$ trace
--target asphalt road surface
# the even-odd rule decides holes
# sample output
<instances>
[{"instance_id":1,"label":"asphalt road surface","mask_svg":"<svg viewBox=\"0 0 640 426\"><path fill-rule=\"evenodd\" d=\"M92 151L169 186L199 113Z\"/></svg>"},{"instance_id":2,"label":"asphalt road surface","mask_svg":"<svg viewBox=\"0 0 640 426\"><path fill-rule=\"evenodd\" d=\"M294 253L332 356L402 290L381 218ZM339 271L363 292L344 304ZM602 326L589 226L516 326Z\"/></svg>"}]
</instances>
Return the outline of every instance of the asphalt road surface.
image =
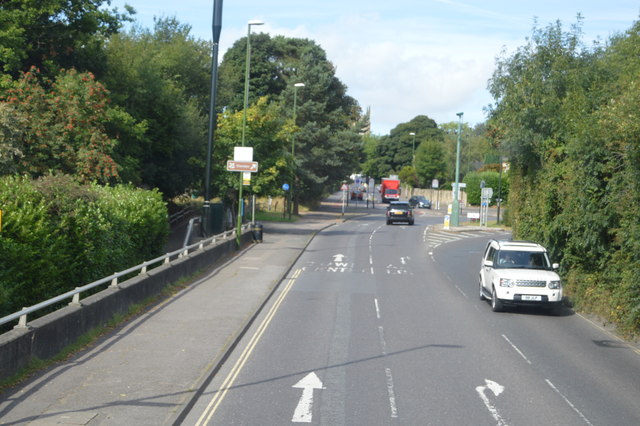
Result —
<instances>
[{"instance_id":1,"label":"asphalt road surface","mask_svg":"<svg viewBox=\"0 0 640 426\"><path fill-rule=\"evenodd\" d=\"M489 232L448 233L431 229L430 225L443 221L431 211L417 210L416 225L385 225L383 206L377 206L374 213L333 226L316 236L229 360L196 402L184 425L278 425L296 423L339 425L640 425L640 352L567 308L553 315L541 309L521 308L494 314L486 301L479 300L478 275L481 253L488 238L506 236Z\"/></svg>"}]
</instances>

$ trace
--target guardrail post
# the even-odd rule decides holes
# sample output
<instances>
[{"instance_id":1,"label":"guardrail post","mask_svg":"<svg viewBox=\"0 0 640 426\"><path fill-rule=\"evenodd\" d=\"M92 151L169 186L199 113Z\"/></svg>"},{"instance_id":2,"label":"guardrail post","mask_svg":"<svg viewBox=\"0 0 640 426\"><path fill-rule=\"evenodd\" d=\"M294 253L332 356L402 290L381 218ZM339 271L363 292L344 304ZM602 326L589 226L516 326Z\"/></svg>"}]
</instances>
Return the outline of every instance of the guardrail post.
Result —
<instances>
[{"instance_id":1,"label":"guardrail post","mask_svg":"<svg viewBox=\"0 0 640 426\"><path fill-rule=\"evenodd\" d=\"M112 280L110 286L112 288L118 288L118 278L116 275Z\"/></svg>"},{"instance_id":2,"label":"guardrail post","mask_svg":"<svg viewBox=\"0 0 640 426\"><path fill-rule=\"evenodd\" d=\"M22 329L27 328L27 315L25 314L20 316L18 324L13 328L17 329ZM26 307L23 307L23 311L27 309Z\"/></svg>"},{"instance_id":3,"label":"guardrail post","mask_svg":"<svg viewBox=\"0 0 640 426\"><path fill-rule=\"evenodd\" d=\"M168 254L167 252L166 258L165 256L164 263L165 265L170 263L170 259Z\"/></svg>"},{"instance_id":4,"label":"guardrail post","mask_svg":"<svg viewBox=\"0 0 640 426\"><path fill-rule=\"evenodd\" d=\"M72 300L69 304L70 305L80 305L80 294L79 292L74 294ZM78 287L76 287L75 290L78 290Z\"/></svg>"}]
</instances>

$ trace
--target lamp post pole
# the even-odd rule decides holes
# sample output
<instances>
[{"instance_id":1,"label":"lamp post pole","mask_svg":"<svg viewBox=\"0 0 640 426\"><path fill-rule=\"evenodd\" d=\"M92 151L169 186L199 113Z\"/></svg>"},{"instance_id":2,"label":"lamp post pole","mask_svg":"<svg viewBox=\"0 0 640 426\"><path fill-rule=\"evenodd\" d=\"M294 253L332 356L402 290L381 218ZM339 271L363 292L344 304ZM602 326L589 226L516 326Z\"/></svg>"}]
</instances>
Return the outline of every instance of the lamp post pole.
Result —
<instances>
[{"instance_id":1,"label":"lamp post pole","mask_svg":"<svg viewBox=\"0 0 640 426\"><path fill-rule=\"evenodd\" d=\"M459 226L459 191L460 193L459 183L460 154L461 126L463 112L461 112L456 114L459 118L457 137L456 160L455 183L454 198L453 202L452 217L452 226Z\"/></svg>"},{"instance_id":2,"label":"lamp post pole","mask_svg":"<svg viewBox=\"0 0 640 426\"><path fill-rule=\"evenodd\" d=\"M251 48L250 43L251 27L254 25L264 25L261 21L252 20L248 22L247 29L246 61L245 72L244 99L242 129L241 144L244 148L245 144L246 127L249 91L250 61ZM236 239L238 247L240 246L240 241L242 222L243 198L243 173L239 173L239 198L236 233Z\"/></svg>"},{"instance_id":3,"label":"lamp post pole","mask_svg":"<svg viewBox=\"0 0 640 426\"><path fill-rule=\"evenodd\" d=\"M416 134L417 133L413 132L408 133L412 136L413 136L413 140L412 157L412 166L415 170L415 144Z\"/></svg>"},{"instance_id":4,"label":"lamp post pole","mask_svg":"<svg viewBox=\"0 0 640 426\"><path fill-rule=\"evenodd\" d=\"M289 194L289 219L291 219L291 215L292 205L295 201L294 194L295 183L297 176L296 170L295 153L296 112L297 108L297 90L299 87L303 87L306 85L303 83L294 83L294 93L293 116L293 123L294 127L292 135L292 142L291 151L293 166L293 179L291 184L291 188ZM297 203L293 209L293 214L298 214Z\"/></svg>"},{"instance_id":5,"label":"lamp post pole","mask_svg":"<svg viewBox=\"0 0 640 426\"><path fill-rule=\"evenodd\" d=\"M210 221L210 206L211 166L214 136L216 126L217 116L215 109L216 104L218 65L218 51L221 28L222 6L224 0L214 0L212 27L213 38L212 59L211 85L207 151L205 177L205 184L202 227L203 234L206 236L210 233L211 229L209 229Z\"/></svg>"}]
</instances>

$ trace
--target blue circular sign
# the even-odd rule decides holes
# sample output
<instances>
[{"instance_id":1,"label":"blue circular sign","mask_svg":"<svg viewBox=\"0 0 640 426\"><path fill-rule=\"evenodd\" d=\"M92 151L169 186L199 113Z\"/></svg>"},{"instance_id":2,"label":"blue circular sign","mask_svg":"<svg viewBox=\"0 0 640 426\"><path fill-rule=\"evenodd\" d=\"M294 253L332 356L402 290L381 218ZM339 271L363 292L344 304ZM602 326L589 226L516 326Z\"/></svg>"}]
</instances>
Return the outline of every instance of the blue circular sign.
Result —
<instances>
[{"instance_id":1,"label":"blue circular sign","mask_svg":"<svg viewBox=\"0 0 640 426\"><path fill-rule=\"evenodd\" d=\"M289 184L286 183L282 185L282 189L285 191L288 191L290 188Z\"/></svg>"}]
</instances>

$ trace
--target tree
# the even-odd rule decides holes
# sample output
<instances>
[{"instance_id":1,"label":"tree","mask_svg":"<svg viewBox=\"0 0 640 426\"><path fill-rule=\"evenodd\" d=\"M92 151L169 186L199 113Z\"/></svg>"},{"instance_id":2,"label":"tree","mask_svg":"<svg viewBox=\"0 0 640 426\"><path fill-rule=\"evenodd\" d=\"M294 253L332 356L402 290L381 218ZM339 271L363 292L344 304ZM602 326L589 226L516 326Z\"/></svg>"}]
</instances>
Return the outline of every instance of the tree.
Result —
<instances>
[{"instance_id":1,"label":"tree","mask_svg":"<svg viewBox=\"0 0 640 426\"><path fill-rule=\"evenodd\" d=\"M437 179L442 182L447 179L447 167L445 159L445 152L441 141L431 140L424 140L419 146L416 152L416 170L419 180L419 185L424 188L431 187L431 183L433 179Z\"/></svg>"},{"instance_id":2,"label":"tree","mask_svg":"<svg viewBox=\"0 0 640 426\"><path fill-rule=\"evenodd\" d=\"M22 146L23 142L22 135L22 128L26 126L27 122L26 118L12 106L6 102L0 102L0 176L11 174L18 172L18 165L19 159L23 157Z\"/></svg>"},{"instance_id":3,"label":"tree","mask_svg":"<svg viewBox=\"0 0 640 426\"><path fill-rule=\"evenodd\" d=\"M61 74L53 81L43 78L36 68L23 75L8 92L4 100L10 107L5 106L4 110L12 113L16 120L23 120L29 124L19 132L15 131L9 134L13 147L19 147L21 155L15 171L37 177L56 171L73 175L84 181L96 180L102 182L107 182L118 176L118 167L111 156L117 142L106 133L106 124L113 109L109 104L108 91L89 73L79 73L73 70Z\"/></svg>"},{"instance_id":4,"label":"tree","mask_svg":"<svg viewBox=\"0 0 640 426\"><path fill-rule=\"evenodd\" d=\"M302 201L314 201L324 195L330 187L358 169L362 158L361 112L357 102L347 94L347 88L335 75L335 67L327 60L325 51L312 40L290 38L278 36L272 38L267 34L251 35L251 73L249 103L253 105L259 97L267 96L270 102L279 103L285 117L291 117L293 112L294 83L302 82L306 85L297 92L297 117L295 125L295 153L296 175L299 180L295 186ZM244 69L246 62L246 37L235 43L225 54L220 67L220 82L219 111L240 111L243 107L244 85Z\"/></svg>"},{"instance_id":5,"label":"tree","mask_svg":"<svg viewBox=\"0 0 640 426\"><path fill-rule=\"evenodd\" d=\"M365 176L382 176L379 170L380 164L380 159L375 154L380 141L381 137L376 135L364 135L362 140L363 142L363 161L360 166L360 169Z\"/></svg>"},{"instance_id":6,"label":"tree","mask_svg":"<svg viewBox=\"0 0 640 426\"><path fill-rule=\"evenodd\" d=\"M139 185L157 188L169 199L191 188L200 188L204 171L211 59L209 44L190 37L190 26L179 24L173 17L156 21L153 32L136 28L125 34L119 34L111 38L106 49L109 67L103 81L112 92L114 102L127 110L139 125L132 126L122 120L114 121L113 131L121 141L114 155L123 168L122 174L123 180Z\"/></svg>"},{"instance_id":7,"label":"tree","mask_svg":"<svg viewBox=\"0 0 640 426\"><path fill-rule=\"evenodd\" d=\"M402 183L411 187L414 188L419 186L419 182L417 174L415 169L411 166L403 166L398 175L399 178Z\"/></svg>"},{"instance_id":8,"label":"tree","mask_svg":"<svg viewBox=\"0 0 640 426\"><path fill-rule=\"evenodd\" d=\"M391 130L390 135L381 138L376 150L375 156L380 158L380 165L378 169L381 173L378 177L383 177L393 173L397 173L401 170L403 166L412 164L413 156L414 136L409 133L415 133L416 156L422 142L429 140L442 141L443 133L438 127L435 121L424 115L420 115L406 123L401 123ZM417 166L417 172L420 177L422 171Z\"/></svg>"},{"instance_id":9,"label":"tree","mask_svg":"<svg viewBox=\"0 0 640 426\"><path fill-rule=\"evenodd\" d=\"M282 184L289 182L291 166L291 157L289 153L291 129L284 126L283 115L279 104L269 103L267 97L262 97L247 110L247 140L251 141L251 145L254 149L254 159L259 162L259 172L252 174L250 187L246 191L260 196L275 195L283 195ZM227 171L225 167L227 160L233 159L234 149L241 137L243 115L242 111L232 113L225 113L220 118L217 132L216 145L213 155L213 175L212 184L221 197L232 202L231 205L235 208L237 200L237 191L239 183L239 173Z\"/></svg>"},{"instance_id":10,"label":"tree","mask_svg":"<svg viewBox=\"0 0 640 426\"><path fill-rule=\"evenodd\" d=\"M80 70L97 72L103 70L104 62L102 52L105 41L119 30L123 22L129 21L134 11L129 7L124 14L120 14L117 9L109 10L100 8L106 0L46 0L42 1L24 0L4 0L0 7L0 63L3 71L10 74L16 79L21 71L25 72L34 67L40 69L45 76L52 77L61 69L76 68Z\"/></svg>"}]
</instances>

